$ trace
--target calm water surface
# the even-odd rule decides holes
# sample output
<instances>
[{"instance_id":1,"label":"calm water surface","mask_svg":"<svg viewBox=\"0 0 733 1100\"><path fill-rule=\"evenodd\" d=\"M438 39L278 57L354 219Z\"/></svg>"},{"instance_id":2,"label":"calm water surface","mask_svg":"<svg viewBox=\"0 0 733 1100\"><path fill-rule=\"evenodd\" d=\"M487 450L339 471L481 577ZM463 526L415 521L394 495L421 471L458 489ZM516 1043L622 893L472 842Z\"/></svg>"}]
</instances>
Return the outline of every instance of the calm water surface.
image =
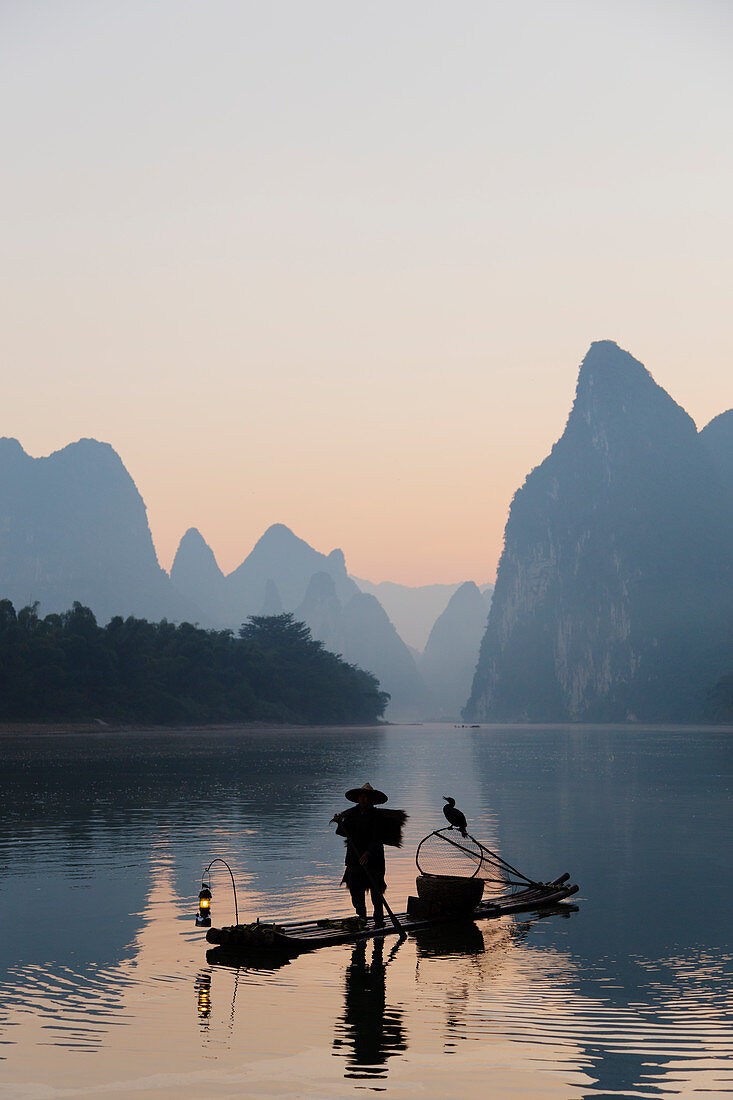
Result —
<instances>
[{"instance_id":1,"label":"calm water surface","mask_svg":"<svg viewBox=\"0 0 733 1100\"><path fill-rule=\"evenodd\" d=\"M421 727L356 730L254 730L123 734L0 736L2 915L0 986L0 1097L6 1100L55 1100L59 1098L348 1097L366 1089L401 1098L703 1096L733 1092L733 964L731 887L733 734L730 730ZM414 850L421 837L442 824L442 795L453 795L468 817L471 831L533 877L549 878L568 870L580 885L576 912L543 917L533 914L432 932L406 941L329 948L270 968L228 967L207 962L204 934L193 927L202 868L215 855L230 861L238 883L240 919L290 919L350 912L340 880L344 849L328 823L347 788L367 780L390 793L390 805L409 811L405 849L388 851L389 900L399 910L415 885ZM215 925L233 920L232 892L226 871L213 874Z\"/></svg>"}]
</instances>

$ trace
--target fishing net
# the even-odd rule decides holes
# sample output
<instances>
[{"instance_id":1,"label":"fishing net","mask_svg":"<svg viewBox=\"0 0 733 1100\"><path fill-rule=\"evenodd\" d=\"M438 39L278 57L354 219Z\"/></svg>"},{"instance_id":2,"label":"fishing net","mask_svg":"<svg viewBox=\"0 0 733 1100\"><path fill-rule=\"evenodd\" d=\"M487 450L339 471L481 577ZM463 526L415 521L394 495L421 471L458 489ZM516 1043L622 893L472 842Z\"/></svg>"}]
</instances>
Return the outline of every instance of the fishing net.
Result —
<instances>
[{"instance_id":1,"label":"fishing net","mask_svg":"<svg viewBox=\"0 0 733 1100\"><path fill-rule=\"evenodd\" d=\"M420 842L416 854L417 868L423 876L447 876L484 879L485 885L485 894L514 892L517 888L524 888L532 882L480 842L470 835L463 837L458 829L446 828L431 833Z\"/></svg>"},{"instance_id":2,"label":"fishing net","mask_svg":"<svg viewBox=\"0 0 733 1100\"><path fill-rule=\"evenodd\" d=\"M420 874L434 876L448 876L472 878L478 875L483 863L483 854L481 846L470 836L463 838L458 830L440 830L430 834L421 841L416 853L416 863Z\"/></svg>"}]
</instances>

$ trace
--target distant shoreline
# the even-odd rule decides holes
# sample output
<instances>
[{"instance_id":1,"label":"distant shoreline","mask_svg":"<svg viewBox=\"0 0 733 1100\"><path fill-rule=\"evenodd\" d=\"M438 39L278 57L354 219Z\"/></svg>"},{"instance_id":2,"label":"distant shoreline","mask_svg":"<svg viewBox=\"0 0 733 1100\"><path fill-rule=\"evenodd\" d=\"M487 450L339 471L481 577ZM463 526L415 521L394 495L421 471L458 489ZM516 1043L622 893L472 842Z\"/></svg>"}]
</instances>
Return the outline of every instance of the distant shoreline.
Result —
<instances>
[{"instance_id":1,"label":"distant shoreline","mask_svg":"<svg viewBox=\"0 0 733 1100\"><path fill-rule=\"evenodd\" d=\"M386 722L370 723L361 725L280 723L254 722L204 723L179 725L167 724L122 724L91 722L66 722L37 723L29 722L0 723L0 739L4 736L30 735L119 734L157 733L161 734L231 732L244 729L250 731L296 730L362 729L385 728L393 723Z\"/></svg>"},{"instance_id":2,"label":"distant shoreline","mask_svg":"<svg viewBox=\"0 0 733 1100\"><path fill-rule=\"evenodd\" d=\"M547 731L566 730L582 732L626 731L630 733L643 730L673 733L691 731L713 731L733 733L733 724L696 722L680 723L487 723L471 726L449 722L392 722L388 721L360 724L315 724L251 722L207 723L174 725L170 724L121 724L93 722L71 722L39 723L28 722L0 723L0 738L15 736L82 735L192 734L230 733L243 730L250 732L296 731L324 731L386 729L393 727L439 726L449 730L479 729L488 732L497 729L529 732L538 729Z\"/></svg>"}]
</instances>

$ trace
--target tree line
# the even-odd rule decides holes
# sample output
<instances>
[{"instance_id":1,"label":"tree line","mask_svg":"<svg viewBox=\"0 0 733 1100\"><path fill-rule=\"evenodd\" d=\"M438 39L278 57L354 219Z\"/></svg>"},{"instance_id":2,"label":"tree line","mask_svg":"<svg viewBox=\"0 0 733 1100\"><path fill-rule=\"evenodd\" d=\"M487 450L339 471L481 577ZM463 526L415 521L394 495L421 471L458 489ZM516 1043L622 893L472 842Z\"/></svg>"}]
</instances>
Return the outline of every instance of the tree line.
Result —
<instances>
[{"instance_id":1,"label":"tree line","mask_svg":"<svg viewBox=\"0 0 733 1100\"><path fill-rule=\"evenodd\" d=\"M77 602L66 612L39 617L36 604L16 611L11 601L0 600L0 721L94 721L163 724L254 721L291 722L301 724L354 724L375 722L382 716L389 698L373 675L350 664L325 649L293 615L253 616L238 630L206 630L189 623L149 622L143 619L115 617L105 626L100 626L91 610Z\"/></svg>"}]
</instances>

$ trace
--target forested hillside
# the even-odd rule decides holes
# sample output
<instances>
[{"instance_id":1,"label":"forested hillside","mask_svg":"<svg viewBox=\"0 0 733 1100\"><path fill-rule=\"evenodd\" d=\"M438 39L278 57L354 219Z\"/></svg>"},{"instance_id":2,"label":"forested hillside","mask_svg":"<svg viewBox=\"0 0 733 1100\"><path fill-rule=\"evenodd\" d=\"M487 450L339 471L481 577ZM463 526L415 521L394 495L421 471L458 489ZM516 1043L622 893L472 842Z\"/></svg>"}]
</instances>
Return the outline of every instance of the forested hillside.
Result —
<instances>
[{"instance_id":1,"label":"forested hillside","mask_svg":"<svg viewBox=\"0 0 733 1100\"><path fill-rule=\"evenodd\" d=\"M149 622L143 619L115 617L103 628L89 609L76 602L71 610L40 619L34 606L17 611L9 600L0 600L0 721L49 721L101 719L106 722L167 723L251 721L339 724L370 723L380 719L388 700L374 677L330 653L290 614L252 617L239 632L204 630L187 623Z\"/></svg>"}]
</instances>

